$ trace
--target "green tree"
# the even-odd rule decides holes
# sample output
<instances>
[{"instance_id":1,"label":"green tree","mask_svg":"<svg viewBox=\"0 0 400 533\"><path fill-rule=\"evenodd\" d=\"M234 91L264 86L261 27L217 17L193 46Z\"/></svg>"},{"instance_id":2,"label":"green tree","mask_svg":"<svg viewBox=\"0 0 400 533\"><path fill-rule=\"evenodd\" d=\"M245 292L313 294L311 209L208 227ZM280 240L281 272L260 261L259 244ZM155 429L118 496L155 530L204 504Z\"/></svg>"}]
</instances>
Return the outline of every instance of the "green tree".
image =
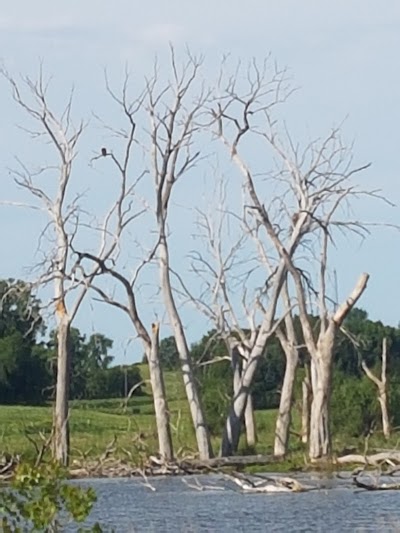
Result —
<instances>
[{"instance_id":1,"label":"green tree","mask_svg":"<svg viewBox=\"0 0 400 533\"><path fill-rule=\"evenodd\" d=\"M164 338L160 341L159 352L160 361L162 366L164 370L174 370L180 368L179 356L176 345L175 339L172 335L168 337Z\"/></svg>"},{"instance_id":2,"label":"green tree","mask_svg":"<svg viewBox=\"0 0 400 533\"><path fill-rule=\"evenodd\" d=\"M22 281L8 280L0 280L0 403L39 403L44 401L51 378L43 348L43 344L37 342L38 335L44 333L44 326L40 311L40 302L33 296L30 286Z\"/></svg>"}]
</instances>

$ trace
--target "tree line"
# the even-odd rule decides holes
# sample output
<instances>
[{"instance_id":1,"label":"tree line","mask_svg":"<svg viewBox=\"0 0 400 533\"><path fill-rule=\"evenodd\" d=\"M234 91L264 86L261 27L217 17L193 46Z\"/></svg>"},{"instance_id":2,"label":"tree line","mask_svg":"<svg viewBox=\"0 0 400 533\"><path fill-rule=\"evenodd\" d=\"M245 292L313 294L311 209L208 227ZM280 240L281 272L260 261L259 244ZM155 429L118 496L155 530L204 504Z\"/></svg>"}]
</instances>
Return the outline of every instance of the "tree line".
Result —
<instances>
[{"instance_id":1,"label":"tree line","mask_svg":"<svg viewBox=\"0 0 400 533\"><path fill-rule=\"evenodd\" d=\"M0 299L1 303L0 324L0 404L43 404L54 399L57 368L56 364L57 350L57 339L55 330L46 331L46 325L40 310L40 302L33 295L28 283L20 280L0 280ZM133 365L125 366L111 366L114 358L109 352L112 348L113 342L100 333L93 333L87 338L76 328L71 328L69 340L69 348L71 356L69 399L87 399L120 398L126 396L130 389L142 381L139 369ZM140 386L135 392L140 394Z\"/></svg>"},{"instance_id":2,"label":"tree line","mask_svg":"<svg viewBox=\"0 0 400 533\"><path fill-rule=\"evenodd\" d=\"M356 166L351 148L347 147L338 128L332 128L325 137L301 142L293 138L281 108L293 92L285 70L270 61L233 64L225 57L212 84L204 69L204 59L189 52L180 59L171 47L168 61L159 70L157 62L140 89L133 88L127 75L118 92L105 83L117 122L112 125L101 120L109 145L100 144L94 154L79 155L110 178L106 184L96 182L96 193L109 198L111 182L114 196L106 213L87 213L83 191L74 184L79 146L87 130L86 122L72 120L72 98L68 96L63 110L51 106L50 87L41 69L37 79L26 77L19 81L3 70L14 100L27 116L26 130L34 143L46 139L46 163L38 160L36 168L23 163L12 172L17 186L31 196L27 206L44 211L49 218L40 239L44 259L40 276L30 281L34 287L53 286L53 297L48 303L57 321L54 343L56 365L53 456L66 465L69 457L69 427L68 418L71 381L73 322L83 301L91 291L105 303L127 314L148 362L161 456L170 461L174 455L160 353L159 324L155 313L152 325L142 318L147 302L140 291L144 272L157 270L156 292L174 338L200 459L214 456L204 402L211 389L198 380L198 367L211 368L210 361L197 361L188 342L181 303L189 305L208 320L219 344L217 358L229 365L231 378L219 453L225 457L236 453L243 429L250 444L255 441L254 396L263 362L273 369L274 351L280 349L281 379L274 452L284 456L288 448L294 392L300 368L302 372L304 438L311 461L327 457L332 453L332 392L339 367L350 362L336 361L338 346L349 342L362 357L362 343L347 325L368 284L369 273L358 273L352 291L338 302L330 283L333 266L330 251L339 233L366 238L370 225L354 217L351 207L361 198L389 203L378 191L365 189L360 181L369 164ZM191 251L182 258L171 243L177 189L201 173L207 177L206 201L199 205L200 193L187 198L185 207L193 216L182 229L186 240L194 243ZM372 362L363 359L361 367L377 389L381 410L387 399L385 371L388 352L381 347L382 374L373 374ZM197 179L191 187L200 187Z\"/></svg>"},{"instance_id":3,"label":"tree line","mask_svg":"<svg viewBox=\"0 0 400 533\"><path fill-rule=\"evenodd\" d=\"M385 325L380 321L372 321L365 310L354 308L345 321L345 330L338 335L333 356L334 363L332 400L333 428L336 433L352 436L367 435L373 429L382 430L382 420L376 388L365 372L365 365L379 376L382 368L382 345L386 338L388 347L389 359L387 367L387 378L388 408L391 427L399 426L400 421L398 410L400 399L400 328ZM232 366L228 351L215 330L211 330L191 346L191 356L197 367L197 375L206 409L209 428L213 435L218 435L222 429L226 410L232 398ZM269 342L258 365L256 375L250 392L254 409L275 409L279 407L281 393L285 372L285 354L276 335ZM174 336L160 340L160 361L164 371L179 370L179 358ZM304 347L299 350L299 370L295 386L296 408L301 411L302 397L301 390L304 377L310 361L308 351ZM301 336L301 328L299 318L295 316L295 326ZM317 317L313 318L317 326Z\"/></svg>"},{"instance_id":4,"label":"tree line","mask_svg":"<svg viewBox=\"0 0 400 533\"><path fill-rule=\"evenodd\" d=\"M345 327L352 333L341 332L335 345L332 401L333 427L335 432L352 436L366 435L373 429L382 429L381 411L374 385L365 373L364 364L378 374L381 369L382 344L385 338L389 347L390 358L388 366L388 408L391 426L397 426L400 422L398 406L400 402L400 328L387 326L380 321L371 321L365 311L354 308L345 321ZM48 331L40 311L40 303L32 294L28 283L20 280L0 280L1 313L0 318L0 404L42 405L54 399L56 344L55 331ZM114 358L110 353L113 341L98 332L87 337L72 327L70 338L71 361L70 378L70 400L86 399L126 398L133 387L136 394L142 394L142 379L137 365L112 366ZM209 432L214 436L219 435L223 428L226 410L232 400L233 388L232 364L225 344L214 328L189 347L203 401ZM268 343L260 360L250 394L254 409L278 409L282 385L285 373L285 354L276 335ZM174 336L162 338L159 345L159 360L163 371L179 372L180 366L179 355ZM309 362L307 350L302 348L299 355L299 373L295 387L296 408L301 411L301 380ZM294 324L300 335L301 327L297 316ZM247 445L254 446L256 436ZM149 363L145 355L141 364Z\"/></svg>"}]
</instances>

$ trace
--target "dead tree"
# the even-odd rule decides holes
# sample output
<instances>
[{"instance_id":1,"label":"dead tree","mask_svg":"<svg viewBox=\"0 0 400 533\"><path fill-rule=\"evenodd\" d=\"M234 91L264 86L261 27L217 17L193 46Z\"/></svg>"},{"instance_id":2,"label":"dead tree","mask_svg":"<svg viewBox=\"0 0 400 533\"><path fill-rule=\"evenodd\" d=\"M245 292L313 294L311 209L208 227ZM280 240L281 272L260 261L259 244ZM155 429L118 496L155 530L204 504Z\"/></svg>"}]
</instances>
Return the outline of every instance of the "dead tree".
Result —
<instances>
[{"instance_id":1,"label":"dead tree","mask_svg":"<svg viewBox=\"0 0 400 533\"><path fill-rule=\"evenodd\" d=\"M252 125L252 121L269 116L270 109L286 99L290 91L287 86L285 72L272 69L269 73L267 61L260 70L254 63L246 72L247 79L243 87L239 86L237 76L225 78L222 73L219 85L220 96L215 105L213 112L216 128L216 134L227 148L231 158L243 177L243 186L246 197L246 216L251 220L252 232L262 244L261 251L271 272L267 279L262 305L263 309L263 317L258 327L255 340L243 369L240 389L234 398L226 423L221 449L221 455L230 455L236 448L248 395L258 363L268 340L274 334L276 327L276 311L282 288L287 276L287 265L285 259L279 252L274 251L275 241L267 231L265 235L261 235L265 217L269 222L272 213L277 215L274 227L279 229L283 214L287 214L287 206L278 205L280 196L274 196L270 203L270 208L266 208L258 195L256 187L256 177L240 152L239 147L246 138L260 138L260 132ZM290 217L290 231L285 232L285 248L290 257L294 254L304 235L310 227L310 220L303 214L294 226Z\"/></svg>"},{"instance_id":2,"label":"dead tree","mask_svg":"<svg viewBox=\"0 0 400 533\"><path fill-rule=\"evenodd\" d=\"M362 368L368 378L376 385L378 392L378 400L381 410L383 435L386 439L390 439L390 422L388 406L387 376L387 340L385 336L382 341L381 364L381 374L380 378L373 373L364 360L361 363Z\"/></svg>"},{"instance_id":3,"label":"dead tree","mask_svg":"<svg viewBox=\"0 0 400 533\"><path fill-rule=\"evenodd\" d=\"M82 265L87 260L100 266L101 274L110 276L122 286L126 296L126 302L121 301L121 297L117 299L108 292L101 288L98 277L90 287L101 296L102 301L123 311L128 315L136 332L142 343L148 364L150 380L154 406L159 447L159 453L163 460L169 461L173 459L173 447L170 424L170 414L168 406L162 369L159 354L159 323L152 324L151 334L146 328L139 314L135 293L135 287L138 273L146 261L141 264L130 280L117 270L116 266L110 267L106 266L105 262L94 255L86 252L78 252L79 257Z\"/></svg>"},{"instance_id":4,"label":"dead tree","mask_svg":"<svg viewBox=\"0 0 400 533\"><path fill-rule=\"evenodd\" d=\"M136 296L139 278L144 268L154 260L158 245L157 237L151 246L143 250L140 242L135 243L141 249L142 257L138 263L129 265L133 273L130 277L124 274L118 255L111 261L106 262L101 256L85 251L74 250L80 265L81 283L87 283L83 266L88 263L98 266L97 277L91 282L91 288L99 294L102 301L127 313L137 335L141 341L148 364L155 413L160 456L166 461L173 459L173 447L170 424L170 415L166 395L163 375L159 355L159 323L153 323L150 333L146 327L139 311ZM111 163L112 173L117 175L122 184L119 202L113 213L114 229L122 246L122 236L138 227L133 225L138 216L132 216L133 205L137 205L137 215L149 212L149 206L137 191L142 179L147 173L146 169L138 172L130 167L134 155L137 117L142 108L145 92L130 101L128 94L129 77L126 75L121 94L117 94L113 91L106 80L107 91L117 108L122 114L127 124L125 128L114 128L109 124L105 125L107 129L118 142L121 156L117 156L112 149L102 149L101 155L95 157L91 162ZM113 291L106 290L102 281L103 277L112 278L123 290L126 299L114 297ZM112 227L100 228L103 238L107 237L106 233L112 235ZM135 168L140 166L135 160ZM96 117L102 122L101 117Z\"/></svg>"},{"instance_id":5,"label":"dead tree","mask_svg":"<svg viewBox=\"0 0 400 533\"><path fill-rule=\"evenodd\" d=\"M150 148L144 145L145 151L150 154L151 164L150 172L153 178L155 198L155 210L158 240L157 255L159 270L161 291L169 322L174 335L179 356L184 384L195 432L199 454L202 459L210 458L213 454L210 437L198 388L182 319L179 314L171 280L172 261L170 256L168 222L169 207L174 185L193 169L199 159L200 152L193 150L192 146L202 127L200 121L209 93L204 89L197 90L195 85L199 80L202 60L191 55L179 66L172 47L170 53L171 76L166 83L161 82L156 68L153 76L146 84L144 105L149 121Z\"/></svg>"},{"instance_id":6,"label":"dead tree","mask_svg":"<svg viewBox=\"0 0 400 533\"><path fill-rule=\"evenodd\" d=\"M239 393L243 370L247 364L250 352L257 339L257 323L262 314L259 304L259 299L263 289L254 284L250 278L253 268L250 262L243 258L244 248L248 243L253 244L243 218L228 211L227 191L228 183L224 178L215 177L215 185L209 190L210 198L206 200L208 207L207 211L197 208L196 231L193 235L197 244L196 249L190 252L189 257L191 270L196 278L198 291L190 290L180 274L173 272L178 282L175 290L179 296L189 302L209 320L215 332L214 337L222 340L226 347L227 358L231 363L233 398ZM244 425L246 442L249 447L254 446L257 440L255 419L251 391L248 391L241 425ZM238 439L231 448L231 453L237 451ZM206 363L209 364L218 363L222 358L217 358ZM240 293L240 298L235 297Z\"/></svg>"},{"instance_id":7,"label":"dead tree","mask_svg":"<svg viewBox=\"0 0 400 533\"><path fill-rule=\"evenodd\" d=\"M57 114L50 108L48 94L49 85L41 69L37 81L25 76L19 84L6 71L2 72L10 85L14 100L35 126L23 128L35 142L44 139L52 149L53 161L47 165L39 161L37 170L30 170L20 161L20 168L14 171L14 178L16 185L31 194L36 202L34 205L15 203L15 205L39 209L45 212L49 220L39 238L39 252L45 257L37 268L43 270L38 279L34 280L33 285L37 288L53 284L54 299L50 302L53 306L57 323L57 376L55 404L53 418L53 429L54 433L53 450L54 458L64 465L68 463L69 453L69 395L71 355L69 349L69 338L71 325L89 289L91 283L100 269L100 264L94 264L92 269L85 273L85 283L78 279L79 264L75 260L72 250L74 243L80 235L86 231L89 221L85 219L85 211L81 208L82 194L78 192L72 200L68 199L73 195L72 176L74 162L77 156L77 146L85 127L82 121L76 128L72 121L72 92L64 110ZM123 179L120 184L120 193L112 207L104 218L97 255L102 262L111 258L117 249L122 228L119 224L111 231L113 215L122 209L124 202L128 200L128 207L125 211L126 217L136 216L131 210ZM46 175L52 176L52 181L46 184L42 178ZM48 245L43 248L44 241Z\"/></svg>"},{"instance_id":8,"label":"dead tree","mask_svg":"<svg viewBox=\"0 0 400 533\"><path fill-rule=\"evenodd\" d=\"M239 74L226 80L221 74L220 95L213 111L217 135L227 148L231 158L241 173L248 200L248 208L269 244L268 251L270 263L274 260L274 274L269 284L264 319L258 330L258 339L243 372L240 393L235 397L227 423L222 448L224 454L231 453L232 443L236 441L248 393L260 353L273 329L278 299L288 273L293 281L305 343L311 357L311 376L313 395L310 434L310 457L314 459L327 454L330 448L329 405L332 356L335 338L339 327L366 287L368 275L363 274L347 300L332 315L328 311L328 298L326 292L327 260L328 243L332 237L331 232L335 227L363 233L366 228L357 221L341 220L342 206L359 195L379 196L374 192L364 192L356 188L350 179L366 167L352 167L351 154L342 143L338 130L334 129L324 140L310 143L303 149L292 140L285 126L279 131L279 123L273 111L287 96L285 73L271 69L269 76L266 66L259 67L253 63L245 73L246 81ZM320 309L320 330L316 339L310 322L307 295L313 283L305 273L300 252L306 252L320 273L319 287L315 291ZM269 182L271 192L267 205L261 193L259 172L255 172L246 161L246 152L249 146L270 151L275 168L264 172L263 187ZM315 249L320 245L319 258L315 261Z\"/></svg>"},{"instance_id":9,"label":"dead tree","mask_svg":"<svg viewBox=\"0 0 400 533\"><path fill-rule=\"evenodd\" d=\"M73 236L79 221L79 210L76 201L66 206L66 196L72 170L72 166L76 153L76 147L84 128L83 122L75 129L71 122L71 99L68 103L60 118L49 108L47 94L47 83L41 71L37 81L26 77L19 85L8 73L3 72L10 85L14 100L26 113L29 119L35 123L34 130L29 132L33 138L46 137L54 149L57 159L54 168L54 177L57 185L53 197L41 186L38 178L43 173L50 171L51 167L44 167L39 163L39 171L31 171L22 164L14 173L14 179L16 184L29 192L40 204L32 206L44 210L49 217L51 229L54 233L54 243L43 264L43 268L47 268L47 272L41 276L36 286L52 282L54 289L54 305L57 322L57 372L56 395L53 424L54 428L54 457L63 464L67 464L69 451L69 436L68 413L70 357L68 344L71 323L87 290L82 288L74 304L67 309L66 296L71 288L71 276L68 272L69 266L69 243Z\"/></svg>"}]
</instances>

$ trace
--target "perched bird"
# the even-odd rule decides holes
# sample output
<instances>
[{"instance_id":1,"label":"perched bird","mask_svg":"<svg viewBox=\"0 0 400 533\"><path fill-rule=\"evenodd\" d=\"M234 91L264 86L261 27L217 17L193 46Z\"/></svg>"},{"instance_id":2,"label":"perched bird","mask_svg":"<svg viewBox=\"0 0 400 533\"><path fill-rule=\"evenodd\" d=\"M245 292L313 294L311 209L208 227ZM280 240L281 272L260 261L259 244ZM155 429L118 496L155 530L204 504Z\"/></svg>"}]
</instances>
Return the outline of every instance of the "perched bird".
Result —
<instances>
[{"instance_id":1,"label":"perched bird","mask_svg":"<svg viewBox=\"0 0 400 533\"><path fill-rule=\"evenodd\" d=\"M107 154L107 149L103 147L101 150L101 154L102 156L106 156Z\"/></svg>"}]
</instances>

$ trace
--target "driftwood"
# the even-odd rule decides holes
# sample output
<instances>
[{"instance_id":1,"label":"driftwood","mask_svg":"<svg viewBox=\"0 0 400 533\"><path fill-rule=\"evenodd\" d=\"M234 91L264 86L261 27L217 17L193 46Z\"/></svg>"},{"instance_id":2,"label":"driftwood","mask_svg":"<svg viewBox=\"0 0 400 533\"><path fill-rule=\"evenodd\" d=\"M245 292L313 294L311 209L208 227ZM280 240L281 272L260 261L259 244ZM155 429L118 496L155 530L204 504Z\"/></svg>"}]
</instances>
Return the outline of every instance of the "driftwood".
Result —
<instances>
[{"instance_id":1,"label":"driftwood","mask_svg":"<svg viewBox=\"0 0 400 533\"><path fill-rule=\"evenodd\" d=\"M395 450L391 451L390 450L368 455L354 454L350 454L340 457L336 459L336 464L342 465L345 464L360 464L368 466L379 466L383 464L389 465L392 467L400 465L400 451Z\"/></svg>"},{"instance_id":2,"label":"driftwood","mask_svg":"<svg viewBox=\"0 0 400 533\"><path fill-rule=\"evenodd\" d=\"M303 485L293 478L285 477L255 475L247 476L235 472L230 474L224 474L224 477L232 481L240 487L244 493L265 493L288 492L304 492L316 489L313 487Z\"/></svg>"},{"instance_id":3,"label":"driftwood","mask_svg":"<svg viewBox=\"0 0 400 533\"><path fill-rule=\"evenodd\" d=\"M12 456L8 454L3 454L0 458L0 480L6 481L12 477L14 473L16 467L20 461L20 456Z\"/></svg>"},{"instance_id":4,"label":"driftwood","mask_svg":"<svg viewBox=\"0 0 400 533\"><path fill-rule=\"evenodd\" d=\"M252 455L250 456L241 456L219 457L206 460L188 459L180 462L184 465L197 470L208 470L216 468L221 468L225 467L236 468L251 466L261 466L281 462L283 458L272 455Z\"/></svg>"},{"instance_id":5,"label":"driftwood","mask_svg":"<svg viewBox=\"0 0 400 533\"><path fill-rule=\"evenodd\" d=\"M353 473L353 484L362 489L370 491L395 490L400 490L400 483L385 483L380 482L380 474L377 475L374 480L371 475L365 476L369 480L363 480L362 477L364 470L360 469Z\"/></svg>"},{"instance_id":6,"label":"driftwood","mask_svg":"<svg viewBox=\"0 0 400 533\"><path fill-rule=\"evenodd\" d=\"M70 470L71 477L124 477L139 476L192 475L210 472L219 472L227 468L231 468L235 469L250 466L265 465L275 463L281 460L272 456L256 455L254 456L236 456L224 458L215 458L207 460L200 460L191 457L169 462L167 462L157 456L150 456L146 462L139 467L131 461L125 461L116 459L111 456L104 456L99 460L95 461L84 459L79 461L75 460Z\"/></svg>"}]
</instances>

